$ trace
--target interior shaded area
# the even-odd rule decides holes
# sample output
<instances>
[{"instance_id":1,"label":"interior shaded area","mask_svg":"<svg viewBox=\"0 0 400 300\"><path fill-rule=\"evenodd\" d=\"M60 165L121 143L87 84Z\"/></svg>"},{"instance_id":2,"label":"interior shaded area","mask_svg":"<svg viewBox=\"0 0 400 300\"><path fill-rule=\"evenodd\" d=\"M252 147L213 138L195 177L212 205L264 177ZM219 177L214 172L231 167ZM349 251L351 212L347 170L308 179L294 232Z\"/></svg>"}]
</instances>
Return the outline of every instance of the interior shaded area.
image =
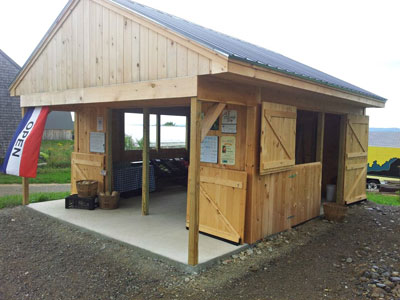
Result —
<instances>
[{"instance_id":1,"label":"interior shaded area","mask_svg":"<svg viewBox=\"0 0 400 300\"><path fill-rule=\"evenodd\" d=\"M150 197L151 213L144 218L141 214L141 196L120 199L120 207L115 210L105 210L97 209L93 210L69 209L64 209L64 200L60 200L29 204L29 207L56 218L83 228L146 250L156 254L181 263L186 264L188 255L188 233L185 222L186 216L186 188L174 186L161 192L153 192ZM199 263L204 263L231 252L240 249L243 245L238 246L201 234L199 238Z\"/></svg>"},{"instance_id":2,"label":"interior shaded area","mask_svg":"<svg viewBox=\"0 0 400 300\"><path fill-rule=\"evenodd\" d=\"M325 116L323 155L322 183L322 197L326 199L326 188L328 184L337 185L338 168L339 164L340 128L340 115L326 113Z\"/></svg>"},{"instance_id":3,"label":"interior shaded area","mask_svg":"<svg viewBox=\"0 0 400 300\"><path fill-rule=\"evenodd\" d=\"M302 164L314 162L316 161L316 143L317 139L318 117L318 113L316 112L300 110L297 110L296 133L296 147L295 164Z\"/></svg>"}]
</instances>

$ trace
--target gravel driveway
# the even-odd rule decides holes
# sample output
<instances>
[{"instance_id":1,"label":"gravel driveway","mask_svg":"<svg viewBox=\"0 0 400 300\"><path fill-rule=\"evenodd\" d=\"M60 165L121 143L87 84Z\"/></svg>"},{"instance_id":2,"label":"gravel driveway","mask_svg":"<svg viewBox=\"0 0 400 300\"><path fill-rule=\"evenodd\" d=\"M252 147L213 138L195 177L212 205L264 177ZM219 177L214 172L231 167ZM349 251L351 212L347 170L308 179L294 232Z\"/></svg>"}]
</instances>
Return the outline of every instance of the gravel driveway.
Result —
<instances>
[{"instance_id":1,"label":"gravel driveway","mask_svg":"<svg viewBox=\"0 0 400 300\"><path fill-rule=\"evenodd\" d=\"M345 223L338 224L316 219L282 234L273 236L241 254L224 261L199 274L187 274L161 261L150 258L127 246L54 220L25 207L0 210L0 299L160 299L370 299L400 299L400 286L398 274L400 270L400 207L394 208L379 206L368 203L352 205Z\"/></svg>"}]
</instances>

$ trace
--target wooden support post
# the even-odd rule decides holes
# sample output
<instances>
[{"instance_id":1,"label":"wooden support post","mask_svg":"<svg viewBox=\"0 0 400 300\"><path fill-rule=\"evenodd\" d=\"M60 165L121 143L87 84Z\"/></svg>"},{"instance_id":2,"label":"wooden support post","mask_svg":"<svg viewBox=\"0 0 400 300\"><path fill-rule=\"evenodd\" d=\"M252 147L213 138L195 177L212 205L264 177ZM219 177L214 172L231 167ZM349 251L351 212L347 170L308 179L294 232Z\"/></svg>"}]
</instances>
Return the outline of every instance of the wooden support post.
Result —
<instances>
[{"instance_id":1,"label":"wooden support post","mask_svg":"<svg viewBox=\"0 0 400 300\"><path fill-rule=\"evenodd\" d=\"M340 204L345 204L344 201L344 184L345 162L345 156L346 138L347 116L348 115L342 115L340 120L340 124L339 147L338 170L337 181L336 202Z\"/></svg>"},{"instance_id":2,"label":"wooden support post","mask_svg":"<svg viewBox=\"0 0 400 300\"><path fill-rule=\"evenodd\" d=\"M29 178L22 177L22 194L23 192L22 199L22 205L28 205L29 203ZM22 118L23 118L27 110L25 107L22 107L21 110Z\"/></svg>"},{"instance_id":3,"label":"wooden support post","mask_svg":"<svg viewBox=\"0 0 400 300\"><path fill-rule=\"evenodd\" d=\"M190 151L190 142L189 144L190 138L190 112L187 116L186 114L186 129L185 127L186 131L185 144L185 149L188 151Z\"/></svg>"},{"instance_id":4,"label":"wooden support post","mask_svg":"<svg viewBox=\"0 0 400 300\"><path fill-rule=\"evenodd\" d=\"M160 115L161 114L157 113L156 118L156 150L159 151L160 149L160 142L161 144L160 140L161 136L160 134L161 122Z\"/></svg>"},{"instance_id":5,"label":"wooden support post","mask_svg":"<svg viewBox=\"0 0 400 300\"><path fill-rule=\"evenodd\" d=\"M149 109L144 107L143 112L143 141L142 164L142 215L148 215L149 211L148 205L149 197Z\"/></svg>"},{"instance_id":6,"label":"wooden support post","mask_svg":"<svg viewBox=\"0 0 400 300\"><path fill-rule=\"evenodd\" d=\"M107 109L106 116L106 169L106 188L105 190L111 193L112 192L113 184L112 179L113 181L112 166L113 163L112 154L112 109Z\"/></svg>"},{"instance_id":7,"label":"wooden support post","mask_svg":"<svg viewBox=\"0 0 400 300\"><path fill-rule=\"evenodd\" d=\"M198 98L191 98L190 139L190 153L189 178L188 188L189 202L190 207L189 212L189 239L188 260L188 264L193 265L198 265L198 249L199 227L199 196L200 174L200 155L201 121L201 102L196 99Z\"/></svg>"},{"instance_id":8,"label":"wooden support post","mask_svg":"<svg viewBox=\"0 0 400 300\"><path fill-rule=\"evenodd\" d=\"M323 155L324 139L324 135L325 117L325 113L321 112L319 113L318 114L317 135L316 154L316 161L318 162L322 162L323 160Z\"/></svg>"}]
</instances>

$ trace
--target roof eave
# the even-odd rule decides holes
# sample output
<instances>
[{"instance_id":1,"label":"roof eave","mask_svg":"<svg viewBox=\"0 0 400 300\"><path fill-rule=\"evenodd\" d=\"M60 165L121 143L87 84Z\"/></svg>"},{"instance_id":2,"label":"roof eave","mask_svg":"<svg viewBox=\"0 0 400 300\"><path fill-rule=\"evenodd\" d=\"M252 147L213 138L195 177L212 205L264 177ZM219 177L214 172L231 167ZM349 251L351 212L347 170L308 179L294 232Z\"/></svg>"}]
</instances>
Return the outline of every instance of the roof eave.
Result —
<instances>
[{"instance_id":1,"label":"roof eave","mask_svg":"<svg viewBox=\"0 0 400 300\"><path fill-rule=\"evenodd\" d=\"M276 83L294 87L341 98L353 101L358 103L365 107L378 108L383 108L387 99L379 97L379 99L365 95L361 93L344 88L307 77L298 75L284 70L275 68L262 64L250 61L247 61L234 56L229 56L229 63L228 72L234 73L263 80L274 82ZM253 72L240 72L234 65L239 65L253 69Z\"/></svg>"}]
</instances>

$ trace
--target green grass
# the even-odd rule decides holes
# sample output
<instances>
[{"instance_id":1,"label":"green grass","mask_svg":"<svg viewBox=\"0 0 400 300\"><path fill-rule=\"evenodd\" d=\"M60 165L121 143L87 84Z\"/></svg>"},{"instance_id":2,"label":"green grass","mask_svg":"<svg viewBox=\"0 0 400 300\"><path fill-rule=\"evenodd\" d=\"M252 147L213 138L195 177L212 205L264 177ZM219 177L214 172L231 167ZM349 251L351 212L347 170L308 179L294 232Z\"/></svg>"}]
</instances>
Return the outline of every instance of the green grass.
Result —
<instances>
[{"instance_id":1,"label":"green grass","mask_svg":"<svg viewBox=\"0 0 400 300\"><path fill-rule=\"evenodd\" d=\"M367 192L367 199L378 204L394 206L399 206L400 204L400 195L398 191L397 193L398 195L386 195L384 194Z\"/></svg>"},{"instance_id":2,"label":"green grass","mask_svg":"<svg viewBox=\"0 0 400 300\"><path fill-rule=\"evenodd\" d=\"M37 177L29 180L30 183L69 183L71 174L70 167L71 154L73 150L73 141L69 140L57 140L53 141L42 141L41 150L40 148L41 155L38 163L46 163L46 165L39 166L37 172ZM23 181L20 177L2 174L0 174L0 184L9 184L20 183Z\"/></svg>"},{"instance_id":3,"label":"green grass","mask_svg":"<svg viewBox=\"0 0 400 300\"><path fill-rule=\"evenodd\" d=\"M69 192L51 192L47 193L34 193L29 195L29 202L31 203L42 202L52 200L62 199L69 195ZM7 207L12 207L17 206L22 204L22 195L7 195L9 196L4 196L0 197L0 209Z\"/></svg>"}]
</instances>

